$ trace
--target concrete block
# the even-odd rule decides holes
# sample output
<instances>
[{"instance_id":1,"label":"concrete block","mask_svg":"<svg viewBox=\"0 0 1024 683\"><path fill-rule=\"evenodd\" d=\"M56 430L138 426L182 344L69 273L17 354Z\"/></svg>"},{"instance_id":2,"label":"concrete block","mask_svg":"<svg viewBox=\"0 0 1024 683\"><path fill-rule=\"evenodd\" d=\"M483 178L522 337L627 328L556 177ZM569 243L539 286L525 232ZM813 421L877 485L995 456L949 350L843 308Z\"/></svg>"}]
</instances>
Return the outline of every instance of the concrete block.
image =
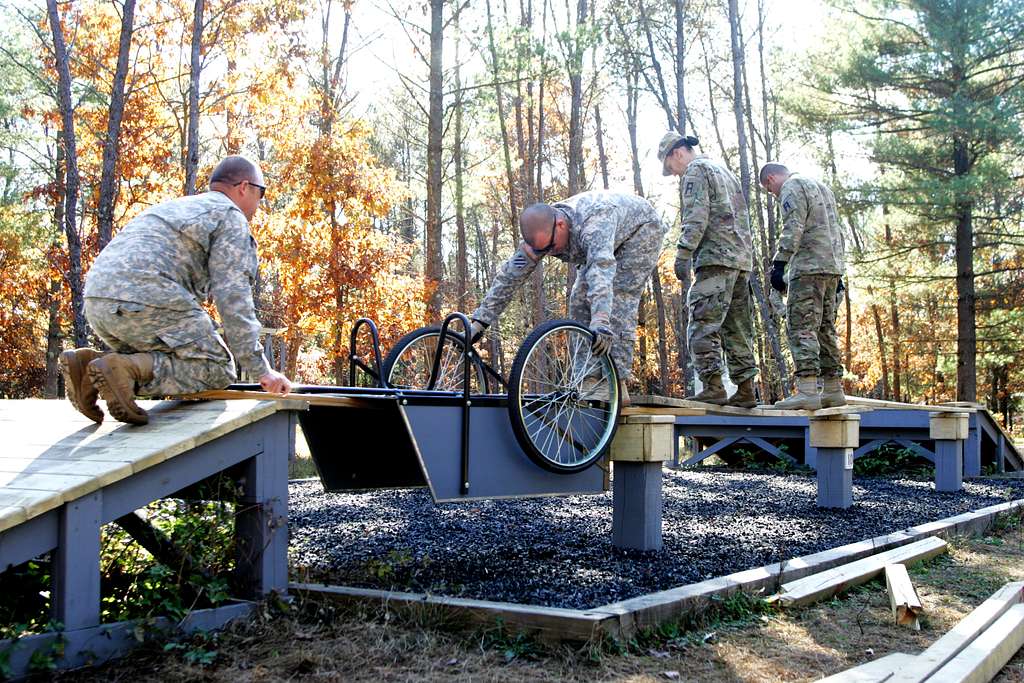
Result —
<instances>
[{"instance_id":1,"label":"concrete block","mask_svg":"<svg viewBox=\"0 0 1024 683\"><path fill-rule=\"evenodd\" d=\"M623 418L618 427L610 449L610 460L620 462L654 462L659 463L672 460L674 452L675 420L671 415L634 415Z\"/></svg>"},{"instance_id":2,"label":"concrete block","mask_svg":"<svg viewBox=\"0 0 1024 683\"><path fill-rule=\"evenodd\" d=\"M662 546L662 467L660 462L638 462L620 461L615 464L613 482L613 545L618 548L641 550L660 550Z\"/></svg>"},{"instance_id":3,"label":"concrete block","mask_svg":"<svg viewBox=\"0 0 1024 683\"><path fill-rule=\"evenodd\" d=\"M967 438L969 433L969 413L957 413L941 412L939 413L930 413L929 431L931 440L962 440Z\"/></svg>"},{"instance_id":4,"label":"concrete block","mask_svg":"<svg viewBox=\"0 0 1024 683\"><path fill-rule=\"evenodd\" d=\"M838 449L859 447L859 435L860 415L845 414L825 417L812 417L809 422L809 434L810 446L814 448L825 448Z\"/></svg>"}]
</instances>

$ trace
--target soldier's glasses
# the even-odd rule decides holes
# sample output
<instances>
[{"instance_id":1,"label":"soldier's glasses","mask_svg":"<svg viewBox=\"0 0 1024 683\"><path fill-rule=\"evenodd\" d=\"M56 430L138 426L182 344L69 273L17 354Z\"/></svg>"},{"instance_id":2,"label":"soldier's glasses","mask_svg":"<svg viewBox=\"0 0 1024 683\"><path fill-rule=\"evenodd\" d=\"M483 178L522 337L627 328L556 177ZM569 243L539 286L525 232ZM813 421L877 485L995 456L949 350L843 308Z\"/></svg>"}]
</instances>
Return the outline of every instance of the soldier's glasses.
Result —
<instances>
[{"instance_id":1,"label":"soldier's glasses","mask_svg":"<svg viewBox=\"0 0 1024 683\"><path fill-rule=\"evenodd\" d=\"M260 199L264 198L266 191L266 187L247 180L237 182L232 185L235 186L246 183L254 187L259 188L260 192Z\"/></svg>"},{"instance_id":2,"label":"soldier's glasses","mask_svg":"<svg viewBox=\"0 0 1024 683\"><path fill-rule=\"evenodd\" d=\"M541 248L531 247L535 255L542 256L550 252L555 245L555 238L557 223L557 213L553 220L550 238L547 247Z\"/></svg>"}]
</instances>

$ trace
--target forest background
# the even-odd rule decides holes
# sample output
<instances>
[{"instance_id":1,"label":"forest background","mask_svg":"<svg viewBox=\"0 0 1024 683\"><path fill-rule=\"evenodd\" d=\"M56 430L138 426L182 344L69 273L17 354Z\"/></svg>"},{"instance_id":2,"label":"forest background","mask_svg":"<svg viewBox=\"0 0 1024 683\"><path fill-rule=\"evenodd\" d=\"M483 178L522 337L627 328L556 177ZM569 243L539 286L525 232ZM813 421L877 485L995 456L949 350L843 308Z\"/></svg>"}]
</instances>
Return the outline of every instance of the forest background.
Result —
<instances>
[{"instance_id":1,"label":"forest background","mask_svg":"<svg viewBox=\"0 0 1024 683\"><path fill-rule=\"evenodd\" d=\"M695 384L685 341L685 287L672 272L680 199L678 178L663 178L654 150L666 129L700 136L702 151L724 160L740 179L749 202L756 254L754 276L761 395L767 401L785 393L790 366L783 324L766 301L767 273L780 229L777 207L755 181L760 163L777 159L834 187L847 236L848 285L837 322L849 393L906 401L980 400L1011 426L1024 391L1021 334L1024 319L1024 11L1019 0L909 0L769 2L762 0L153 0L10 1L0 5L0 397L55 397L63 393L55 361L63 349L95 343L80 310L83 273L115 232L148 205L204 189L212 165L225 154L242 153L260 161L268 178L268 195L252 226L262 256L256 303L262 324L280 331L277 351L286 374L303 382L346 382L349 329L359 316L377 320L385 351L402 334L456 310L471 311L518 240L516 218L524 205L607 187L648 196L672 228L658 269L642 298L635 374L638 390L679 396ZM504 372L527 331L544 319L564 317L573 271L548 258L487 338L484 353Z\"/></svg>"}]
</instances>

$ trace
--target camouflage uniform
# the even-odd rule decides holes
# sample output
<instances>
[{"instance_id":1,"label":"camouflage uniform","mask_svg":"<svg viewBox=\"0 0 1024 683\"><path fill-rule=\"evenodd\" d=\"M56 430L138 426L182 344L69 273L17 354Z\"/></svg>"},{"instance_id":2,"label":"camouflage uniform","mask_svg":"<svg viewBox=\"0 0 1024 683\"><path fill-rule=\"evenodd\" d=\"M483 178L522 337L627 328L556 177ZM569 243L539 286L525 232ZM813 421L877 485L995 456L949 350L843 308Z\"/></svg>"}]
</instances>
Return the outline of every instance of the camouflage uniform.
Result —
<instances>
[{"instance_id":1,"label":"camouflage uniform","mask_svg":"<svg viewBox=\"0 0 1024 683\"><path fill-rule=\"evenodd\" d=\"M258 268L256 244L244 215L227 196L215 191L177 199L154 206L130 221L101 252L86 277L84 313L100 338L117 353L152 352L154 380L138 388L139 396L172 395L225 387L236 379L235 362L252 377L259 377L270 371L259 342L260 325L255 316L252 291ZM211 296L220 314L228 344L214 331L214 323L200 305Z\"/></svg>"},{"instance_id":2,"label":"camouflage uniform","mask_svg":"<svg viewBox=\"0 0 1024 683\"><path fill-rule=\"evenodd\" d=\"M728 169L705 155L698 155L689 164L682 178L683 188L682 223L678 247L692 251L695 277L687 296L689 315L687 335L695 369L704 384L711 375L721 375L723 370L722 356L723 346L731 380L737 384L754 377L758 373L753 350L753 323L749 277L752 266L752 246L746 204L738 181Z\"/></svg>"},{"instance_id":3,"label":"camouflage uniform","mask_svg":"<svg viewBox=\"0 0 1024 683\"><path fill-rule=\"evenodd\" d=\"M551 206L564 212L570 222L570 238L565 252L554 256L565 263L577 265L578 270L569 303L569 316L585 324L599 314L608 314L614 337L611 353L621 378L628 379L632 376L632 358L636 334L639 300L646 282L656 266L667 229L650 203L640 196L603 191L592 191L578 194ZM512 298L515 292L537 267L521 248L501 268L486 295L471 317L492 325Z\"/></svg>"},{"instance_id":4,"label":"camouflage uniform","mask_svg":"<svg viewBox=\"0 0 1024 683\"><path fill-rule=\"evenodd\" d=\"M773 261L787 262L788 291L787 312L787 334L797 376L842 377L843 370L839 353L835 323L837 304L836 288L845 268L845 247L834 196L830 189L821 183L794 173L781 185L780 198L784 225Z\"/></svg>"}]
</instances>

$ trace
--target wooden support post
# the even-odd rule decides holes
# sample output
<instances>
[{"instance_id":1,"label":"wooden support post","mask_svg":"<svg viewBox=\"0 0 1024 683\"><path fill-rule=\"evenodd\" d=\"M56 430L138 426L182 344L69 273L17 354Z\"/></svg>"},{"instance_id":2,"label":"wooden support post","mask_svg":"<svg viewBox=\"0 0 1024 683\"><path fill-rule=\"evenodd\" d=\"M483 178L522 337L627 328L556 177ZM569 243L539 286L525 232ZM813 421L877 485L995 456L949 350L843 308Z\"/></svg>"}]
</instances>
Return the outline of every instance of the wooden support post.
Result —
<instances>
[{"instance_id":1,"label":"wooden support post","mask_svg":"<svg viewBox=\"0 0 1024 683\"><path fill-rule=\"evenodd\" d=\"M983 427L981 423L982 417L976 412L969 414L969 432L966 438L963 451L963 474L967 477L976 477L981 475L981 444L983 431Z\"/></svg>"},{"instance_id":2,"label":"wooden support post","mask_svg":"<svg viewBox=\"0 0 1024 683\"><path fill-rule=\"evenodd\" d=\"M860 416L853 414L840 414L825 416L814 416L810 418L809 431L809 445L816 450L816 464L818 485L817 506L827 508L849 508L853 503L852 488L853 450L859 446L859 434Z\"/></svg>"},{"instance_id":3,"label":"wooden support post","mask_svg":"<svg viewBox=\"0 0 1024 683\"><path fill-rule=\"evenodd\" d=\"M263 597L273 591L283 595L287 590L288 501L287 474L288 461L294 448L295 418L292 412L281 412L263 421L263 451L245 463L243 490L235 525L237 539L236 582L244 597Z\"/></svg>"},{"instance_id":4,"label":"wooden support post","mask_svg":"<svg viewBox=\"0 0 1024 683\"><path fill-rule=\"evenodd\" d=\"M102 514L102 492L96 491L64 505L61 510L58 523L58 544L53 554L52 614L55 621L60 622L65 630L69 631L97 626L100 622L100 533Z\"/></svg>"},{"instance_id":5,"label":"wooden support post","mask_svg":"<svg viewBox=\"0 0 1024 683\"><path fill-rule=\"evenodd\" d=\"M915 630L920 630L919 614L923 611L921 601L915 590L905 566L901 564L891 564L884 567L887 589L894 619L897 625L909 626Z\"/></svg>"},{"instance_id":6,"label":"wooden support post","mask_svg":"<svg viewBox=\"0 0 1024 683\"><path fill-rule=\"evenodd\" d=\"M964 473L964 441L969 437L969 412L938 412L930 414L929 437L935 441L935 486L937 491L954 492L962 489Z\"/></svg>"},{"instance_id":7,"label":"wooden support post","mask_svg":"<svg viewBox=\"0 0 1024 683\"><path fill-rule=\"evenodd\" d=\"M662 546L662 464L673 457L673 441L675 437L675 418L670 415L631 415L622 419L612 444L610 459L614 462L613 489L613 545L618 548L642 550L659 550Z\"/></svg>"}]
</instances>

